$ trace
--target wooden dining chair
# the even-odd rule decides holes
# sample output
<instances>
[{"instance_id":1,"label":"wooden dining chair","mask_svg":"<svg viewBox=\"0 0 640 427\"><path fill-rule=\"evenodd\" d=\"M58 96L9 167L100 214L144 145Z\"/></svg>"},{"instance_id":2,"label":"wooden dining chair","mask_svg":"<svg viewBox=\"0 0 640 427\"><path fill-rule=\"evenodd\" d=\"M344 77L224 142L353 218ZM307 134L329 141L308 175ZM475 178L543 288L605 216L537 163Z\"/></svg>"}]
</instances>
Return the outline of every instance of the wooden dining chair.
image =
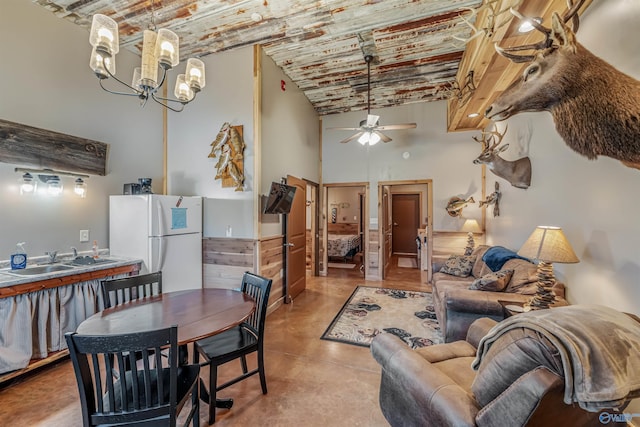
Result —
<instances>
[{"instance_id":1,"label":"wooden dining chair","mask_svg":"<svg viewBox=\"0 0 640 427\"><path fill-rule=\"evenodd\" d=\"M192 402L190 410L183 425L199 426L199 364L178 367L177 325L164 329L118 335L97 336L93 335L82 335L72 332L65 334L78 386L84 426L111 425L116 426L133 425L176 426L178 415L190 397ZM129 359L130 368L117 378L107 373L114 370L114 358L117 365L122 366L125 359ZM169 347L168 363L163 367L160 349ZM139 363L134 359L137 353L145 355ZM151 357L156 360L152 367Z\"/></svg>"},{"instance_id":2,"label":"wooden dining chair","mask_svg":"<svg viewBox=\"0 0 640 427\"><path fill-rule=\"evenodd\" d=\"M109 308L126 302L156 295L162 294L162 271L116 279L103 280L101 283L102 292L105 308Z\"/></svg>"},{"instance_id":3,"label":"wooden dining chair","mask_svg":"<svg viewBox=\"0 0 640 427\"><path fill-rule=\"evenodd\" d=\"M216 396L217 392L259 372L262 391L263 395L267 393L267 389L264 365L263 350L263 340L267 308L272 280L247 272L243 275L241 291L255 299L256 309L246 321L234 328L208 338L194 342L194 363L199 363L199 354L205 361L201 366L210 366L209 391L209 424L215 423ZM240 357L243 374L221 385L217 385L217 368L221 365ZM257 351L257 368L249 371L247 366L246 355Z\"/></svg>"}]
</instances>

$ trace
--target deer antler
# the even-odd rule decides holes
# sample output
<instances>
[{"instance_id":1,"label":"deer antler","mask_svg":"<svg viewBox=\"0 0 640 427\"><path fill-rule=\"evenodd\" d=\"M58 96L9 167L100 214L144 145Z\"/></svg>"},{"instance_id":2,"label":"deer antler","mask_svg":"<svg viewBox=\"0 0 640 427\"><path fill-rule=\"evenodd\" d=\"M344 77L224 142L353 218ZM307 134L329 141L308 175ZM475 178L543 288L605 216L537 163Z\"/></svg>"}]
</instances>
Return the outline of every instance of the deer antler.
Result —
<instances>
[{"instance_id":1,"label":"deer antler","mask_svg":"<svg viewBox=\"0 0 640 427\"><path fill-rule=\"evenodd\" d=\"M507 58L516 63L532 61L536 55L518 55L511 53L526 50L543 50L552 48L551 29L547 28L535 20L526 17L521 14L511 6L510 12L513 16L521 20L528 20L534 28L544 34L545 39L537 43L530 44L506 48L499 47L496 42L494 46L498 54ZM578 0L574 5L573 0L567 0L567 10L561 19L566 23L571 20L572 22L572 29L575 34L579 27L579 18L577 13L580 8L584 4L585 0Z\"/></svg>"},{"instance_id":2,"label":"deer antler","mask_svg":"<svg viewBox=\"0 0 640 427\"><path fill-rule=\"evenodd\" d=\"M477 139L479 138L475 136L471 137L477 142L481 144L481 149L483 152L487 149L489 145L487 139L487 133L483 132L482 131L482 135L481 139Z\"/></svg>"},{"instance_id":3,"label":"deer antler","mask_svg":"<svg viewBox=\"0 0 640 427\"><path fill-rule=\"evenodd\" d=\"M503 138L506 133L508 127L504 127L506 128L502 134L497 130L486 132L483 131L482 134L483 136L482 141L478 141L475 137L473 137L476 141L480 142L484 142L483 150L493 150L500 145ZM497 143L495 141L497 137Z\"/></svg>"},{"instance_id":4,"label":"deer antler","mask_svg":"<svg viewBox=\"0 0 640 427\"><path fill-rule=\"evenodd\" d=\"M460 15L461 20L472 29L473 35L466 39L461 37L453 36L453 38L466 44L472 40L480 36L485 35L490 38L496 30L506 24L509 20L506 20L497 27L495 26L496 18L508 10L508 7L498 11L495 9L499 0L488 0L476 9L468 8L464 8L471 11L470 17L477 16L478 12L484 9L488 9L489 11L487 18L487 24L484 28L479 29L463 16ZM516 7L521 4L523 0L516 0L510 8ZM455 44L453 45L457 47L464 47Z\"/></svg>"}]
</instances>

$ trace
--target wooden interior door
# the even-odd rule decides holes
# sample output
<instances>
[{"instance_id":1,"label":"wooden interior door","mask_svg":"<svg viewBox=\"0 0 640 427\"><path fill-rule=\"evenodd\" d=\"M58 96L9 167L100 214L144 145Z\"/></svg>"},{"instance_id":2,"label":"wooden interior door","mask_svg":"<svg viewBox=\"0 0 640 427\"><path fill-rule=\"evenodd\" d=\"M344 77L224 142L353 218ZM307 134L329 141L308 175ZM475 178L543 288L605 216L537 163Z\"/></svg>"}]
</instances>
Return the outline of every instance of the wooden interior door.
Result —
<instances>
[{"instance_id":1,"label":"wooden interior door","mask_svg":"<svg viewBox=\"0 0 640 427\"><path fill-rule=\"evenodd\" d=\"M392 194L392 220L393 224L392 235L392 250L394 254L408 254L417 255L417 245L416 243L417 231L420 226L420 194Z\"/></svg>"},{"instance_id":2,"label":"wooden interior door","mask_svg":"<svg viewBox=\"0 0 640 427\"><path fill-rule=\"evenodd\" d=\"M392 253L392 218L390 209L389 194L389 188L385 185L382 189L382 215L383 247L381 248L383 256L383 270L382 272L383 278L387 277Z\"/></svg>"},{"instance_id":3,"label":"wooden interior door","mask_svg":"<svg viewBox=\"0 0 640 427\"><path fill-rule=\"evenodd\" d=\"M285 302L289 302L300 294L306 287L306 188L307 182L301 179L288 175L287 178L287 184L296 187L296 192L290 212L287 216L286 227L285 245L284 249L286 260L285 267L286 287Z\"/></svg>"}]
</instances>

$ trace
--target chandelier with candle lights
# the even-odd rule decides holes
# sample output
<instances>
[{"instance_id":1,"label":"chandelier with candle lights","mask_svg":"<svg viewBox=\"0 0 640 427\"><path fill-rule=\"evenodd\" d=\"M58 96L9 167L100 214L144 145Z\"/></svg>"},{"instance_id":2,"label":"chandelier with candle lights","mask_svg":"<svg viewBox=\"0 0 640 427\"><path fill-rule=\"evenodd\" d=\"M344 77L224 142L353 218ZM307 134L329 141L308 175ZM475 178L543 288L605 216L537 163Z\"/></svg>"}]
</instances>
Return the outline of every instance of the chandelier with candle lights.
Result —
<instances>
[{"instance_id":1,"label":"chandelier with candle lights","mask_svg":"<svg viewBox=\"0 0 640 427\"><path fill-rule=\"evenodd\" d=\"M187 59L186 72L177 76L174 93L176 99L166 98L157 95L158 90L164 82L168 71L179 64L179 39L175 33L167 29L161 29L156 32L154 12L153 9L150 29L144 30L141 60L141 67L134 68L133 79L130 85L116 77L115 55L119 52L118 25L111 17L100 14L94 14L92 23L89 42L93 47L90 63L90 67L98 78L102 89L110 93L119 95L138 96L143 106L149 98L175 112L183 111L185 105L192 101L200 90L205 87L205 70L204 64L201 60L194 58ZM104 86L103 81L112 78L129 89L129 92L120 92L108 89Z\"/></svg>"}]
</instances>

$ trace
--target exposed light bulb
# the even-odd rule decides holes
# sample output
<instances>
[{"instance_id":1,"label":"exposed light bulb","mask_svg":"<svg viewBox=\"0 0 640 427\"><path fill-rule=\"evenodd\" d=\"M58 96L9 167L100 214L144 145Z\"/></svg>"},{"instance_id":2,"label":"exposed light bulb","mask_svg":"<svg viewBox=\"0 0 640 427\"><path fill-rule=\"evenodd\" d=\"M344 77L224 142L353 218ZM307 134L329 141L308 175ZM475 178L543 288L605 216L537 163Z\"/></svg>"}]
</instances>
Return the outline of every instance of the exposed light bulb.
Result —
<instances>
[{"instance_id":1,"label":"exposed light bulb","mask_svg":"<svg viewBox=\"0 0 640 427\"><path fill-rule=\"evenodd\" d=\"M52 177L47 180L47 191L49 195L54 196L58 196L62 193L63 189L62 183L61 183L60 179L56 176Z\"/></svg>"},{"instance_id":2,"label":"exposed light bulb","mask_svg":"<svg viewBox=\"0 0 640 427\"><path fill-rule=\"evenodd\" d=\"M522 22L518 30L521 33L526 33L531 31L535 28L533 25L532 21L534 21L539 24L542 22L542 18L531 18L533 19L528 19Z\"/></svg>"},{"instance_id":3,"label":"exposed light bulb","mask_svg":"<svg viewBox=\"0 0 640 427\"><path fill-rule=\"evenodd\" d=\"M85 198L86 196L86 185L82 179L78 177L75 181L74 193L80 197L81 198Z\"/></svg>"},{"instance_id":4,"label":"exposed light bulb","mask_svg":"<svg viewBox=\"0 0 640 427\"><path fill-rule=\"evenodd\" d=\"M171 43L167 41L163 41L161 44L162 55L170 55L174 52L174 48L172 44Z\"/></svg>"},{"instance_id":5,"label":"exposed light bulb","mask_svg":"<svg viewBox=\"0 0 640 427\"><path fill-rule=\"evenodd\" d=\"M107 39L109 43L113 42L114 38L113 34L109 29L105 28L100 28L97 34L100 39L106 39ZM104 40L99 41L104 42Z\"/></svg>"}]
</instances>

